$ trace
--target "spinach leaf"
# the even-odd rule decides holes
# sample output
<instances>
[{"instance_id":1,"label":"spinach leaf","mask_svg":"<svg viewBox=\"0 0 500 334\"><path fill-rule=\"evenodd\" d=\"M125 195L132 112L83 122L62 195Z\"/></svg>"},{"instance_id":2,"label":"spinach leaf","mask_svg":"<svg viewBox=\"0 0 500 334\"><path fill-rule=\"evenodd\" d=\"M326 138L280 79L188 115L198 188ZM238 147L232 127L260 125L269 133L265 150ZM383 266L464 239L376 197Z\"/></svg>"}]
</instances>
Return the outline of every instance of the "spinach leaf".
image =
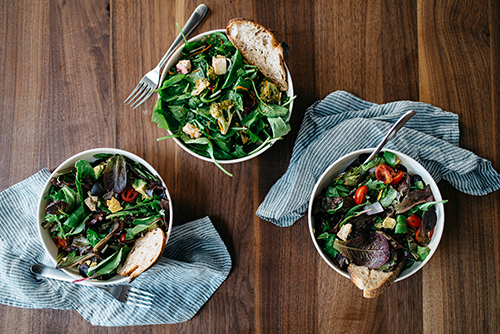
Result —
<instances>
[{"instance_id":1,"label":"spinach leaf","mask_svg":"<svg viewBox=\"0 0 500 334\"><path fill-rule=\"evenodd\" d=\"M94 278L101 275L108 274L112 272L117 269L121 262L124 261L130 249L128 246L124 246L117 252L104 260L97 265L93 267L89 268L88 273L89 277L90 275Z\"/></svg>"},{"instance_id":2,"label":"spinach leaf","mask_svg":"<svg viewBox=\"0 0 500 334\"><path fill-rule=\"evenodd\" d=\"M86 217L85 208L85 206L86 205L82 204L70 215L64 223L64 225L74 228L80 224L82 220Z\"/></svg>"},{"instance_id":3,"label":"spinach leaf","mask_svg":"<svg viewBox=\"0 0 500 334\"><path fill-rule=\"evenodd\" d=\"M228 75L227 76L221 89L224 89L229 87L235 82L238 77L236 73L238 69L240 69L243 63L242 60L242 56L239 50L237 49L232 59L232 66Z\"/></svg>"},{"instance_id":4,"label":"spinach leaf","mask_svg":"<svg viewBox=\"0 0 500 334\"><path fill-rule=\"evenodd\" d=\"M64 186L60 191L63 196L64 196L64 200L68 205L66 212L69 213L73 211L77 203L77 193L72 189L68 186Z\"/></svg>"},{"instance_id":5,"label":"spinach leaf","mask_svg":"<svg viewBox=\"0 0 500 334\"><path fill-rule=\"evenodd\" d=\"M337 258L338 252L334 247L334 243L336 238L336 234L330 234L326 232L325 232L318 236L319 241L320 240L326 240L326 242L323 248L323 251L328 255L333 258Z\"/></svg>"},{"instance_id":6,"label":"spinach leaf","mask_svg":"<svg viewBox=\"0 0 500 334\"><path fill-rule=\"evenodd\" d=\"M161 91L162 90L166 89L178 83L186 77L184 74L177 74L164 81L161 87Z\"/></svg>"},{"instance_id":7,"label":"spinach leaf","mask_svg":"<svg viewBox=\"0 0 500 334\"><path fill-rule=\"evenodd\" d=\"M393 167L396 165L396 161L397 159L395 154L391 152L387 151L384 151L383 156L385 161L389 166Z\"/></svg>"},{"instance_id":8,"label":"spinach leaf","mask_svg":"<svg viewBox=\"0 0 500 334\"><path fill-rule=\"evenodd\" d=\"M269 118L280 117L285 117L287 116L289 111L288 108L284 107L274 104L267 104L261 101L258 106L257 110L265 116Z\"/></svg>"},{"instance_id":9,"label":"spinach leaf","mask_svg":"<svg viewBox=\"0 0 500 334\"><path fill-rule=\"evenodd\" d=\"M387 188L387 191L384 197L382 197L379 201L381 205L385 208L391 205L395 198L397 197L398 193L396 190L390 187L391 188Z\"/></svg>"},{"instance_id":10,"label":"spinach leaf","mask_svg":"<svg viewBox=\"0 0 500 334\"><path fill-rule=\"evenodd\" d=\"M227 98L233 101L234 103L235 110L244 111L243 102L242 96L240 94L233 90L230 90L227 95Z\"/></svg>"},{"instance_id":11,"label":"spinach leaf","mask_svg":"<svg viewBox=\"0 0 500 334\"><path fill-rule=\"evenodd\" d=\"M273 132L273 139L281 138L285 135L290 132L291 128L289 123L284 121L283 120L282 118L278 117L274 118L269 118L267 119L270 125Z\"/></svg>"},{"instance_id":12,"label":"spinach leaf","mask_svg":"<svg viewBox=\"0 0 500 334\"><path fill-rule=\"evenodd\" d=\"M394 231L395 234L406 234L407 232L407 226L406 217L402 215L397 215L396 218L396 225Z\"/></svg>"}]
</instances>

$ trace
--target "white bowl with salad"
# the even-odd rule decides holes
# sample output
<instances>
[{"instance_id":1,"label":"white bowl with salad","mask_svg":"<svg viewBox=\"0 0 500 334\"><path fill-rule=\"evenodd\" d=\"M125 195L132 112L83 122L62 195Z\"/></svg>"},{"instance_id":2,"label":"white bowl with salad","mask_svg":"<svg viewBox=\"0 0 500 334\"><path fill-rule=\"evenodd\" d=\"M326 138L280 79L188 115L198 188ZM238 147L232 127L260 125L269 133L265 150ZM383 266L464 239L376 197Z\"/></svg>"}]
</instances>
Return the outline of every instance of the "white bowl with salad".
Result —
<instances>
[{"instance_id":1,"label":"white bowl with salad","mask_svg":"<svg viewBox=\"0 0 500 334\"><path fill-rule=\"evenodd\" d=\"M134 278L151 266L162 254L171 231L173 219L173 209L170 195L164 182L154 168L140 157L127 151L111 148L98 148L85 151L72 156L55 169L44 186L38 205L38 232L44 248L56 266L80 283L94 285L111 285L124 283ZM152 239L145 239L153 235L159 242L153 253L147 254L155 257L143 262L131 257L137 240L141 239L143 243ZM136 261L137 272L123 276L117 273L130 260Z\"/></svg>"},{"instance_id":2,"label":"white bowl with salad","mask_svg":"<svg viewBox=\"0 0 500 334\"><path fill-rule=\"evenodd\" d=\"M206 32L191 38L184 46L177 49L167 63L161 77L157 103L154 110L152 119L159 127L167 130L168 135L157 140L172 138L183 150L204 161L213 162L225 173L232 176L220 165L243 162L262 154L271 147L274 142L280 139L290 131L289 121L293 107L294 93L292 79L287 67L283 62L288 89L283 92L260 72L259 68L249 63L227 37L225 28Z\"/></svg>"},{"instance_id":3,"label":"white bowl with salad","mask_svg":"<svg viewBox=\"0 0 500 334\"><path fill-rule=\"evenodd\" d=\"M415 160L402 153L386 149L365 165L361 164L374 149L362 149L348 154L340 158L328 167L316 183L309 202L308 219L310 235L319 254L328 265L341 275L350 279L363 291L365 297L370 298L377 296L391 284L409 277L421 269L431 258L436 251L442 236L444 227L444 203L437 185L425 168ZM371 274L373 280L380 279L380 285L371 285L368 278Z\"/></svg>"}]
</instances>

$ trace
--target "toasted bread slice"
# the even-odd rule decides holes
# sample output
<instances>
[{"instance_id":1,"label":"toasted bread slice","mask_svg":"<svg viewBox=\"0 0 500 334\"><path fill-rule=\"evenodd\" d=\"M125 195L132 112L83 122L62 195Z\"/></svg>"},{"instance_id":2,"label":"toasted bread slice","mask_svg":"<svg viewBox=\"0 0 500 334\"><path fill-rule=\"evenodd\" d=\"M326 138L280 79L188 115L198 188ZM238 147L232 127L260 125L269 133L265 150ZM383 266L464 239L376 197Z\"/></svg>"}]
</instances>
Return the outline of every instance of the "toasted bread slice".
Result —
<instances>
[{"instance_id":1,"label":"toasted bread slice","mask_svg":"<svg viewBox=\"0 0 500 334\"><path fill-rule=\"evenodd\" d=\"M386 272L374 269L370 269L364 266L359 266L351 263L348 268L348 272L351 279L359 289L363 290L363 296L366 298L374 298L381 294L394 282L401 272L404 266L404 261L401 261L392 272Z\"/></svg>"},{"instance_id":2,"label":"toasted bread slice","mask_svg":"<svg viewBox=\"0 0 500 334\"><path fill-rule=\"evenodd\" d=\"M240 18L238 19L232 19L228 24L226 28L227 35L233 44L249 62L258 67L263 74L277 85L280 91L288 91L287 75L284 65L284 56L283 49L279 42L271 31L259 24L250 20Z\"/></svg>"},{"instance_id":3,"label":"toasted bread slice","mask_svg":"<svg viewBox=\"0 0 500 334\"><path fill-rule=\"evenodd\" d=\"M122 276L130 276L130 283L138 276L153 265L161 256L165 247L166 242L166 238L165 234L161 228L156 228L137 240L129 253L125 262L117 269L117 273Z\"/></svg>"}]
</instances>

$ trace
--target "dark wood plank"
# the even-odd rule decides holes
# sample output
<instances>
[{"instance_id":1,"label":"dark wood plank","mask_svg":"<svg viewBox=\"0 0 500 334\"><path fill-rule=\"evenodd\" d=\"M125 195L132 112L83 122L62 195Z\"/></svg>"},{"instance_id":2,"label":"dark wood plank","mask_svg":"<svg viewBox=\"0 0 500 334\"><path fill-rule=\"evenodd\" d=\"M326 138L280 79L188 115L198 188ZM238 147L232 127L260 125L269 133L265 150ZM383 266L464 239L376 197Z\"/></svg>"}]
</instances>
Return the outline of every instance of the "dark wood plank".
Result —
<instances>
[{"instance_id":1,"label":"dark wood plank","mask_svg":"<svg viewBox=\"0 0 500 334\"><path fill-rule=\"evenodd\" d=\"M492 26L498 32L498 20L490 22L489 17L495 18L499 16L498 7L490 8L487 1L462 3L431 1L422 1L419 5L419 49L420 99L459 114L460 120L461 146L495 162L498 171L499 140L495 139L498 128L497 104L498 94L492 93L492 61L498 63L498 59L492 59L490 31ZM459 193L442 181L443 196L451 201L446 206L446 228L437 256L423 269L424 330L431 332L466 333L476 332L493 333L498 331L498 295L495 291L498 286L498 271L491 264L499 259L498 237L500 228L498 224L499 216L498 206L500 195L496 193L478 198Z\"/></svg>"},{"instance_id":2,"label":"dark wood plank","mask_svg":"<svg viewBox=\"0 0 500 334\"><path fill-rule=\"evenodd\" d=\"M0 84L0 108L1 112L0 133L0 144L2 156L2 167L0 171L0 191L46 167L53 168L72 155L86 149L105 146L115 146L114 114L110 112L111 74L109 35L109 19L105 2L92 0L79 2L65 1L18 1L14 3L1 2L0 63L0 74L3 79ZM76 311L39 310L18 309L0 305L0 318L9 320L0 322L0 332L47 333L66 333L69 326L77 330L81 326L92 329Z\"/></svg>"}]
</instances>

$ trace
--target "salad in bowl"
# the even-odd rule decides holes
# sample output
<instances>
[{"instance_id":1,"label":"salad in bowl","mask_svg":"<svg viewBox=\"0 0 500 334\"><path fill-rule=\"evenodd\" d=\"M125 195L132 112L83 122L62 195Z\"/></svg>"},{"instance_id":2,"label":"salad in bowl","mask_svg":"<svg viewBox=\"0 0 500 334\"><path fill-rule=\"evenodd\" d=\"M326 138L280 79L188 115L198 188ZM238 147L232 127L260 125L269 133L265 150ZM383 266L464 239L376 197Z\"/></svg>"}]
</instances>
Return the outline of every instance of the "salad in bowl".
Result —
<instances>
[{"instance_id":1,"label":"salad in bowl","mask_svg":"<svg viewBox=\"0 0 500 334\"><path fill-rule=\"evenodd\" d=\"M364 297L371 298L376 297L395 281L409 276L420 269L430 258L435 251L442 234L444 221L443 201L436 184L427 171L417 162L404 154L389 150L380 153L369 162L363 163L372 149L354 152L340 159L328 168L317 183L310 201L309 214L310 232L316 247L322 256L335 270L351 279L364 293Z\"/></svg>"},{"instance_id":2,"label":"salad in bowl","mask_svg":"<svg viewBox=\"0 0 500 334\"><path fill-rule=\"evenodd\" d=\"M207 32L185 41L184 47L177 50L167 64L158 91L159 97L153 113L152 119L159 127L167 130L169 135L158 139L173 138L180 147L200 159L213 162L226 174L231 175L220 165L226 163L235 163L245 161L260 154L290 131L289 120L294 98L293 87L289 73L283 61L283 50L271 32L254 22L245 20L230 24L227 29L216 30ZM260 49L257 59L263 59L260 53L268 53L269 62L259 64L252 60ZM245 38L251 34L252 29L259 29L254 33L256 37L249 41ZM235 26L239 29L234 33Z\"/></svg>"},{"instance_id":3,"label":"salad in bowl","mask_svg":"<svg viewBox=\"0 0 500 334\"><path fill-rule=\"evenodd\" d=\"M161 257L172 226L172 207L170 195L163 181L146 161L129 152L116 149L104 148L85 151L70 158L61 164L52 174L46 184L39 202L38 216L39 221L38 228L42 243L48 253L60 268L77 281L98 285L115 284L134 279L150 267Z\"/></svg>"}]
</instances>

